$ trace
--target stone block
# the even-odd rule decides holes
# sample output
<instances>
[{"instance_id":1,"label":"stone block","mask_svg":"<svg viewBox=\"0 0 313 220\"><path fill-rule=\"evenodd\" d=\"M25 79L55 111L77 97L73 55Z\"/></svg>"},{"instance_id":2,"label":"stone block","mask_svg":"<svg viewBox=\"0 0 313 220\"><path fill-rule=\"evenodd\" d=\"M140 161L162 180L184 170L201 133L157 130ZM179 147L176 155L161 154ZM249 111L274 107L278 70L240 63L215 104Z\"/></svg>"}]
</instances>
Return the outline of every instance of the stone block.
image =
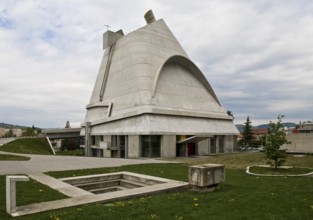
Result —
<instances>
[{"instance_id":1,"label":"stone block","mask_svg":"<svg viewBox=\"0 0 313 220\"><path fill-rule=\"evenodd\" d=\"M190 166L189 169L189 182L193 187L195 189L204 190L210 187L214 187L218 186L221 182L225 181L225 166L220 164L201 164L203 165L198 165Z\"/></svg>"}]
</instances>

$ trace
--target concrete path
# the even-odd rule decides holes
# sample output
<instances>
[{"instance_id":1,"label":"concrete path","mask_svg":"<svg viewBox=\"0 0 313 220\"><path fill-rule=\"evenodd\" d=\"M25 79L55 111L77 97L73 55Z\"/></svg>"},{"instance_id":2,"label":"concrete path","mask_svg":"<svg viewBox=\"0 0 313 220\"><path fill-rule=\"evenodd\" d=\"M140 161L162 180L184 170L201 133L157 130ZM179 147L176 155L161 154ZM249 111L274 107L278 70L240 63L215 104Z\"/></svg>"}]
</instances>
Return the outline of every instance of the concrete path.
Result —
<instances>
[{"instance_id":1,"label":"concrete path","mask_svg":"<svg viewBox=\"0 0 313 220\"><path fill-rule=\"evenodd\" d=\"M12 141L16 139L14 138L0 138L0 146L7 143L8 143Z\"/></svg>"},{"instance_id":2,"label":"concrete path","mask_svg":"<svg viewBox=\"0 0 313 220\"><path fill-rule=\"evenodd\" d=\"M169 161L164 161L152 159L131 159L109 158L81 157L71 156L42 155L20 154L11 153L0 151L0 154L11 154L29 157L32 158L28 161L0 161L0 175L15 174L24 174L39 173L51 171L71 170L92 168L109 167L113 167L125 165L141 164L154 163L165 163Z\"/></svg>"}]
</instances>

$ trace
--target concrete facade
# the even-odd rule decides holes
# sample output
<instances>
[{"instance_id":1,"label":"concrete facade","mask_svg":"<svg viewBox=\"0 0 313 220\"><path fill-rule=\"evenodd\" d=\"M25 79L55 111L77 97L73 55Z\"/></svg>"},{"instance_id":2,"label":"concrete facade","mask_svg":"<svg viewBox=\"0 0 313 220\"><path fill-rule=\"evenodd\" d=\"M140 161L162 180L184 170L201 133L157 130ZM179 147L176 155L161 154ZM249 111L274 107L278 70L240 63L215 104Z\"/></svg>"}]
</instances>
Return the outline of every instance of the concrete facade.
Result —
<instances>
[{"instance_id":1,"label":"concrete facade","mask_svg":"<svg viewBox=\"0 0 313 220\"><path fill-rule=\"evenodd\" d=\"M189 58L166 24L162 19L156 21L151 10L145 16L147 25L126 35L121 30L117 32L108 31L104 34L103 45L105 51L89 104L85 106L87 110L85 120L82 124L81 135L85 137L85 151L87 156L119 157L126 158L151 157L171 157L226 152L233 151L234 145L231 136L237 135L238 131L234 125L232 119L223 108L209 83L201 71ZM207 144L202 143L199 147L197 142L207 139ZM100 137L100 142L91 141Z\"/></svg>"},{"instance_id":2,"label":"concrete facade","mask_svg":"<svg viewBox=\"0 0 313 220\"><path fill-rule=\"evenodd\" d=\"M286 144L282 146L282 149L286 149L288 152L303 153L313 153L313 133L301 133L297 134L287 134L286 139L291 142L290 144Z\"/></svg>"},{"instance_id":3,"label":"concrete facade","mask_svg":"<svg viewBox=\"0 0 313 220\"><path fill-rule=\"evenodd\" d=\"M10 129L2 128L0 126L0 138L5 136L6 134L9 130Z\"/></svg>"}]
</instances>

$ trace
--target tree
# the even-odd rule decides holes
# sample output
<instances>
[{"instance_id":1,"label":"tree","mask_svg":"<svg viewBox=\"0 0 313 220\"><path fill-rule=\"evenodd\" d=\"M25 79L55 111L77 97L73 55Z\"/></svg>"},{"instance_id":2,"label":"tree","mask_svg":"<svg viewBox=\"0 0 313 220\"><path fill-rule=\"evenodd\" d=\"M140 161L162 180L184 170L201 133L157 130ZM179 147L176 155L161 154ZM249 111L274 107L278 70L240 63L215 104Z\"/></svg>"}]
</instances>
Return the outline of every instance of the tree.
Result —
<instances>
[{"instance_id":1,"label":"tree","mask_svg":"<svg viewBox=\"0 0 313 220\"><path fill-rule=\"evenodd\" d=\"M279 148L284 144L289 144L290 142L286 139L286 134L283 129L282 120L284 117L284 115L279 115L277 118L277 122L271 122L270 120L269 127L269 131L266 137L265 150L266 157L270 160L274 162L274 168L276 169L283 164L286 160L287 155L286 154L286 150L283 150Z\"/></svg>"},{"instance_id":2,"label":"tree","mask_svg":"<svg viewBox=\"0 0 313 220\"><path fill-rule=\"evenodd\" d=\"M242 133L242 138L240 142L240 145L245 146L253 146L255 142L255 137L253 136L253 132L250 119L249 120L249 116L248 116L246 121L245 124L244 122L245 126Z\"/></svg>"},{"instance_id":3,"label":"tree","mask_svg":"<svg viewBox=\"0 0 313 220\"><path fill-rule=\"evenodd\" d=\"M23 131L23 136L33 136L37 133L34 132L36 131L31 128L25 128L27 129Z\"/></svg>"}]
</instances>

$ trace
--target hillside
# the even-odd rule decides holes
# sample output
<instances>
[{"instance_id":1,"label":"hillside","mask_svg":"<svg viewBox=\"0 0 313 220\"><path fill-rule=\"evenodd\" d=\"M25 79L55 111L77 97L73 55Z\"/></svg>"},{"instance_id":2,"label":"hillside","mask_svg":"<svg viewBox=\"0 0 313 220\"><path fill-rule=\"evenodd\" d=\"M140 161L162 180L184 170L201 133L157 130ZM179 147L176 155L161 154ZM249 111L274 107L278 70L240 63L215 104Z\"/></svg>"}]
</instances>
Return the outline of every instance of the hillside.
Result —
<instances>
[{"instance_id":1,"label":"hillside","mask_svg":"<svg viewBox=\"0 0 313 220\"><path fill-rule=\"evenodd\" d=\"M295 127L295 123L291 122L284 122L286 123L282 123L284 127L290 128L291 127ZM236 126L240 133L242 133L243 130L245 125L241 124L237 124L234 126ZM252 128L267 128L269 127L268 124L260 124L262 125L252 126Z\"/></svg>"},{"instance_id":2,"label":"hillside","mask_svg":"<svg viewBox=\"0 0 313 220\"><path fill-rule=\"evenodd\" d=\"M2 122L1 124L0 122L0 128L13 129L25 129L30 128L33 126L25 126L17 125L7 124ZM40 130L42 129L38 127L34 127L36 130Z\"/></svg>"},{"instance_id":3,"label":"hillside","mask_svg":"<svg viewBox=\"0 0 313 220\"><path fill-rule=\"evenodd\" d=\"M18 129L18 128L22 129L26 129L28 127L24 126L17 125L7 124L2 122L1 124L0 122L0 128L13 129Z\"/></svg>"}]
</instances>

